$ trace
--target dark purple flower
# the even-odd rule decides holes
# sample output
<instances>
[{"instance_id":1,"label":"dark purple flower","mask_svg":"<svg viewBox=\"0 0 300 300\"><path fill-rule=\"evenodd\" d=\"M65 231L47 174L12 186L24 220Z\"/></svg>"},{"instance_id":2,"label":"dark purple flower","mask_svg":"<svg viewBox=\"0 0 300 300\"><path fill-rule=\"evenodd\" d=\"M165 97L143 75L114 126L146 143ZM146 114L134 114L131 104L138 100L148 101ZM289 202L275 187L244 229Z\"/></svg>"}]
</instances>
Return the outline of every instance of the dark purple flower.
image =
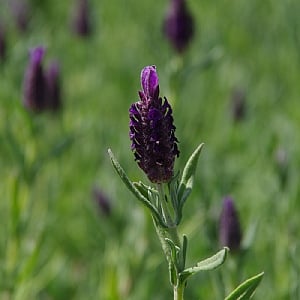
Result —
<instances>
[{"instance_id":1,"label":"dark purple flower","mask_svg":"<svg viewBox=\"0 0 300 300\"><path fill-rule=\"evenodd\" d=\"M78 35L83 37L88 36L91 34L91 29L90 16L89 5L88 0L77 0L75 8L75 10L72 22L72 26L74 33Z\"/></svg>"},{"instance_id":2,"label":"dark purple flower","mask_svg":"<svg viewBox=\"0 0 300 300\"><path fill-rule=\"evenodd\" d=\"M242 238L242 234L238 214L235 207L234 203L231 197L225 197L223 203L222 212L221 212L219 228L219 241L221 246L225 246L229 247L233 252L240 249L241 240Z\"/></svg>"},{"instance_id":3,"label":"dark purple flower","mask_svg":"<svg viewBox=\"0 0 300 300\"><path fill-rule=\"evenodd\" d=\"M100 189L96 188L93 191L93 197L95 202L101 213L102 213L106 216L109 216L111 213L111 204L110 200Z\"/></svg>"},{"instance_id":4,"label":"dark purple flower","mask_svg":"<svg viewBox=\"0 0 300 300\"><path fill-rule=\"evenodd\" d=\"M60 75L60 70L58 62L54 61L52 62L51 62L47 70L46 71L45 77L46 81L46 95L45 104L48 109L55 111L60 109L61 107L61 96Z\"/></svg>"},{"instance_id":5,"label":"dark purple flower","mask_svg":"<svg viewBox=\"0 0 300 300\"><path fill-rule=\"evenodd\" d=\"M23 102L24 106L30 110L37 111L43 110L45 107L45 92L46 86L44 72L42 62L45 51L44 47L36 47L30 51L30 59L25 73L23 85Z\"/></svg>"},{"instance_id":6,"label":"dark purple flower","mask_svg":"<svg viewBox=\"0 0 300 300\"><path fill-rule=\"evenodd\" d=\"M192 38L194 33L194 23L193 18L188 9L185 0L171 0L170 6L163 25L163 30L165 35L172 45L176 51L180 53L184 51L188 45Z\"/></svg>"},{"instance_id":7,"label":"dark purple flower","mask_svg":"<svg viewBox=\"0 0 300 300\"><path fill-rule=\"evenodd\" d=\"M175 135L175 127L173 124L172 109L166 98L162 99L159 95L159 82L155 66L146 66L141 73L141 81L142 91L139 91L140 100L132 104L129 110L130 116L130 137L132 144L131 146L136 160L139 166L146 174L151 182L157 183L168 182L172 178L175 158L179 153L177 145L178 141Z\"/></svg>"},{"instance_id":8,"label":"dark purple flower","mask_svg":"<svg viewBox=\"0 0 300 300\"><path fill-rule=\"evenodd\" d=\"M5 60L6 54L6 33L3 25L0 22L0 62Z\"/></svg>"}]
</instances>

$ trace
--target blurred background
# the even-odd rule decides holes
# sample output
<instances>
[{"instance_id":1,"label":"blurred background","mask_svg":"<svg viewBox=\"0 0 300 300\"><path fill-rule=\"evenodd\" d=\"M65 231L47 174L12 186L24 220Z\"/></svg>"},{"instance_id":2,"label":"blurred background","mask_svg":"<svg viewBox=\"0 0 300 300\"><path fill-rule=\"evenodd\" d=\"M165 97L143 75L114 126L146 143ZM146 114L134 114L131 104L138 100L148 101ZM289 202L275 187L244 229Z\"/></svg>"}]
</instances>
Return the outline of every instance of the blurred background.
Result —
<instances>
[{"instance_id":1,"label":"blurred background","mask_svg":"<svg viewBox=\"0 0 300 300\"><path fill-rule=\"evenodd\" d=\"M189 236L188 267L219 250L219 221L224 197L231 196L237 210L242 232L242 243L219 270L196 275L188 282L185 299L221 299L243 280L262 271L266 273L255 299L300 299L300 237L299 204L300 122L299 96L300 92L300 2L296 0L280 1L273 0L231 1L186 0L186 9L193 21L193 33L184 50L176 48L163 28L174 1L86 0L0 0L0 250L0 299L99 299L104 300L127 299L172 299L167 267L149 214L126 189L110 164L106 149L111 148L132 180L148 180L134 161L128 134L128 111L130 104L137 101L140 87L140 71L146 65L156 65L160 81L161 95L167 97L172 106L181 155L176 162L176 170L181 170L186 160L200 142L206 143L200 158L193 192L186 205L180 232ZM45 47L42 65L46 71L54 60L60 69L56 79L59 86L60 105L54 109L35 110L24 104L24 84L30 63L29 50L39 46Z\"/></svg>"}]
</instances>

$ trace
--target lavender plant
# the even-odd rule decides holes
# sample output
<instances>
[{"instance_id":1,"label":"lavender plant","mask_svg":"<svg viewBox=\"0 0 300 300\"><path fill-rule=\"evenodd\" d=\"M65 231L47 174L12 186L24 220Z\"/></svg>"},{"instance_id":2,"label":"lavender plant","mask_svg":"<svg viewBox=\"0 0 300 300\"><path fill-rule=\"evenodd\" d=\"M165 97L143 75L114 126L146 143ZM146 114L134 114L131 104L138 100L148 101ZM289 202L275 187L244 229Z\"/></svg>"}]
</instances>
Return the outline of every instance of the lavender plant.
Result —
<instances>
[{"instance_id":1,"label":"lavender plant","mask_svg":"<svg viewBox=\"0 0 300 300\"><path fill-rule=\"evenodd\" d=\"M229 248L225 247L214 255L201 261L190 267L186 267L186 259L188 240L187 235L179 236L178 231L182 218L183 207L192 190L197 163L204 143L199 145L189 158L182 172L174 173L174 160L179 156L178 141L175 135L176 128L173 123L172 109L167 99L159 96L159 81L155 66L146 66L141 73L141 83L142 89L139 93L139 101L132 104L129 110L130 123L129 128L129 135L131 142L131 146L136 162L145 173L152 184L148 185L142 182L132 182L128 177L110 149L108 150L111 161L115 169L127 187L143 205L147 207L151 213L155 229L168 264L170 282L173 288L174 300L184 300L184 292L188 278L192 275L200 272L214 269L223 264L226 258ZM225 300L242 299L250 299L263 276L263 272L247 280L228 296Z\"/></svg>"}]
</instances>

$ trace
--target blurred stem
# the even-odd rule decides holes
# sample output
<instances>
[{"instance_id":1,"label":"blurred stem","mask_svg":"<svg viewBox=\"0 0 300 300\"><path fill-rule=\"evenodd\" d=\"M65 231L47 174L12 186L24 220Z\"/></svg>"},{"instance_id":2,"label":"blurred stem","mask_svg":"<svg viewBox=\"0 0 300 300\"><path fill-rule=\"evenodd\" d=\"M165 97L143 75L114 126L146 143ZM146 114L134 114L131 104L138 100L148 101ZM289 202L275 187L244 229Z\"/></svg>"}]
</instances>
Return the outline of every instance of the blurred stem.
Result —
<instances>
[{"instance_id":1,"label":"blurred stem","mask_svg":"<svg viewBox=\"0 0 300 300\"><path fill-rule=\"evenodd\" d=\"M182 70L184 65L183 58L181 55L177 55L173 57L169 63L168 67L169 87L170 99L169 99L172 104L173 110L176 104L179 92L179 87L181 87L180 83Z\"/></svg>"}]
</instances>

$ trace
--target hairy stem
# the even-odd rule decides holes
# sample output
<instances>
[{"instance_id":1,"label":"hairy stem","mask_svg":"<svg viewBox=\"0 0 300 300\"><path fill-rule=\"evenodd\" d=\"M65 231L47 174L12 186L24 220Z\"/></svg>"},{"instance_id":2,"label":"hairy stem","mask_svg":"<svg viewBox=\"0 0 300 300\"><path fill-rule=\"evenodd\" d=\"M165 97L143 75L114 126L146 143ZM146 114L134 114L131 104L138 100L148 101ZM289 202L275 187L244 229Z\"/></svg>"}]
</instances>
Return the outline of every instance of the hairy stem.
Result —
<instances>
[{"instance_id":1,"label":"hairy stem","mask_svg":"<svg viewBox=\"0 0 300 300\"><path fill-rule=\"evenodd\" d=\"M174 300L184 300L184 286L182 285L178 285L180 286L174 286Z\"/></svg>"}]
</instances>

